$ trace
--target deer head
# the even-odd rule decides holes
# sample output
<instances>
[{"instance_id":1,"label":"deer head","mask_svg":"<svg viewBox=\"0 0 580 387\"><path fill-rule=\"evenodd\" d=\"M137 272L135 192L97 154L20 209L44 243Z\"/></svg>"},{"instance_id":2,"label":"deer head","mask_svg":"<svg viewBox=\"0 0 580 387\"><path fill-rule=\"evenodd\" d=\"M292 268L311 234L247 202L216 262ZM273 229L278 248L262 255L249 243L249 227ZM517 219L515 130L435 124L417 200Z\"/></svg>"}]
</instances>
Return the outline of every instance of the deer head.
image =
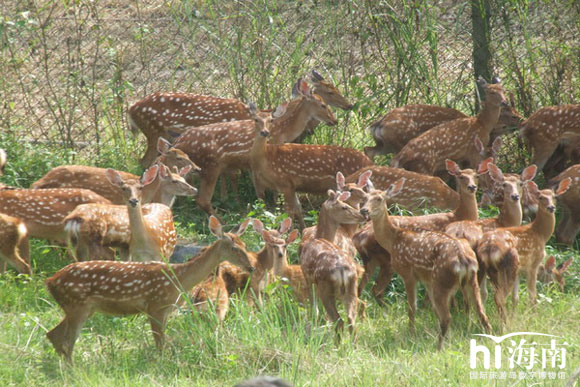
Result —
<instances>
[{"instance_id":1,"label":"deer head","mask_svg":"<svg viewBox=\"0 0 580 387\"><path fill-rule=\"evenodd\" d=\"M393 197L397 195L401 192L405 182L406 178L401 178L392 184L384 191L378 190L374 190L369 193L365 204L360 210L360 212L367 220L375 218L383 214L386 210L388 201Z\"/></svg>"},{"instance_id":2,"label":"deer head","mask_svg":"<svg viewBox=\"0 0 580 387\"><path fill-rule=\"evenodd\" d=\"M324 122L329 126L333 126L337 124L337 120L336 118L325 102L323 98L316 94L313 94L307 83L301 78L300 78L293 87L292 94L293 99L301 97L305 99L310 104L311 114L316 120Z\"/></svg>"},{"instance_id":3,"label":"deer head","mask_svg":"<svg viewBox=\"0 0 580 387\"><path fill-rule=\"evenodd\" d=\"M193 173L197 175L201 172L201 168L191 161L188 155L180 149L174 148L172 146L165 138L159 137L157 145L157 149L160 154L155 163L163 164L166 165L170 168L176 167L181 169L190 166Z\"/></svg>"},{"instance_id":4,"label":"deer head","mask_svg":"<svg viewBox=\"0 0 580 387\"><path fill-rule=\"evenodd\" d=\"M489 84L487 83L484 78L480 76L478 79L478 84L484 89L485 93L485 103L489 103L495 106L500 106L508 108L509 106L504 94L505 92L498 78L494 78L495 83Z\"/></svg>"},{"instance_id":5,"label":"deer head","mask_svg":"<svg viewBox=\"0 0 580 387\"><path fill-rule=\"evenodd\" d=\"M332 220L339 224L356 224L364 222L365 218L358 209L350 205L346 202L351 196L350 192L336 192L332 190L327 191L329 198L321 205Z\"/></svg>"},{"instance_id":6,"label":"deer head","mask_svg":"<svg viewBox=\"0 0 580 387\"><path fill-rule=\"evenodd\" d=\"M239 225L236 230L227 233L223 231L222 225L216 217L212 215L209 220L209 227L212 234L218 238L217 244L217 248L221 252L220 257L220 262L228 261L231 263L244 268L247 272L252 272L254 269L250 262L250 259L244 242L240 238L247 228L249 224L250 220L249 218Z\"/></svg>"},{"instance_id":7,"label":"deer head","mask_svg":"<svg viewBox=\"0 0 580 387\"><path fill-rule=\"evenodd\" d=\"M474 195L477 190L477 185L478 175L486 172L489 161L485 161L481 163L479 168L477 172L471 169L460 169L457 163L451 160L447 159L446 162L446 168L449 174L456 177L458 184L458 189L459 193L468 193Z\"/></svg>"},{"instance_id":8,"label":"deer head","mask_svg":"<svg viewBox=\"0 0 580 387\"><path fill-rule=\"evenodd\" d=\"M494 182L501 185L503 189L504 200L511 200L519 203L520 199L520 195L522 183L517 177L513 176L505 176L499 168L495 164L491 163L488 165L489 175Z\"/></svg>"},{"instance_id":9,"label":"deer head","mask_svg":"<svg viewBox=\"0 0 580 387\"><path fill-rule=\"evenodd\" d=\"M325 81L323 77L315 70L312 70L311 74L310 79L313 84L313 92L318 95L322 97L329 105L334 106L340 108L344 110L351 110L354 105L349 102L332 83Z\"/></svg>"},{"instance_id":10,"label":"deer head","mask_svg":"<svg viewBox=\"0 0 580 387\"><path fill-rule=\"evenodd\" d=\"M107 169L105 174L110 183L111 184L121 189L124 198L133 209L138 206L141 200L143 187L153 182L158 175L159 167L157 164L145 171L140 181L124 181L120 174L115 169Z\"/></svg>"},{"instance_id":11,"label":"deer head","mask_svg":"<svg viewBox=\"0 0 580 387\"><path fill-rule=\"evenodd\" d=\"M539 206L539 210L554 214L556 210L556 205L555 198L563 194L567 191L570 186L571 182L571 178L567 178L562 180L558 186L555 191L548 189L540 190L534 181L528 181L526 186L529 192L537 201Z\"/></svg>"},{"instance_id":12,"label":"deer head","mask_svg":"<svg viewBox=\"0 0 580 387\"><path fill-rule=\"evenodd\" d=\"M173 167L173 174L166 165L160 164L159 169L159 176L162 182L161 187L173 195L178 196L197 196L197 189L186 182L185 178L193 169L191 165L189 165L178 170L178 167Z\"/></svg>"},{"instance_id":13,"label":"deer head","mask_svg":"<svg viewBox=\"0 0 580 387\"><path fill-rule=\"evenodd\" d=\"M267 230L259 219L253 219L252 224L255 231L262 235L263 238L266 243L266 248L269 257L273 258L286 256L286 244L282 236L291 228L292 222L292 218L287 218L282 221L279 230Z\"/></svg>"},{"instance_id":14,"label":"deer head","mask_svg":"<svg viewBox=\"0 0 580 387\"><path fill-rule=\"evenodd\" d=\"M555 282L560 286L561 291L564 291L565 282L564 275L564 271L565 273L573 261L573 257L557 266L555 260L554 256L550 256L545 263L540 265L538 271L537 277L540 282L548 284L548 283Z\"/></svg>"},{"instance_id":15,"label":"deer head","mask_svg":"<svg viewBox=\"0 0 580 387\"><path fill-rule=\"evenodd\" d=\"M339 191L344 192L350 192L350 197L346 202L357 209L362 201L366 199L366 195L365 188L371 188L367 185L370 183L370 178L372 175L372 170L368 170L361 174L358 179L356 184L350 183L346 185L344 175L339 171L336 176L337 187Z\"/></svg>"}]
</instances>

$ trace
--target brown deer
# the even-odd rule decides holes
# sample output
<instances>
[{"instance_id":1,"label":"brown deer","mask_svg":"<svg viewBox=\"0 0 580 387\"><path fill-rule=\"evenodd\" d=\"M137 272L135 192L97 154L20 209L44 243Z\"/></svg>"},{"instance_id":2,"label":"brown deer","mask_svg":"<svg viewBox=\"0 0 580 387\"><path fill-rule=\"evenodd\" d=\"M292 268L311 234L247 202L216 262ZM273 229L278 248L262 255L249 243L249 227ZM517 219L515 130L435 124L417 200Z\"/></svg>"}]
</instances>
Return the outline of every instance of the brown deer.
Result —
<instances>
[{"instance_id":1,"label":"brown deer","mask_svg":"<svg viewBox=\"0 0 580 387\"><path fill-rule=\"evenodd\" d=\"M78 205L89 203L111 204L109 200L89 190L72 188L62 188L60 189L18 189L0 190L0 212L19 219L24 222L28 230L28 237L45 239L55 242L64 243L68 240L63 221Z\"/></svg>"},{"instance_id":2,"label":"brown deer","mask_svg":"<svg viewBox=\"0 0 580 387\"><path fill-rule=\"evenodd\" d=\"M107 169L88 166L73 165L55 167L43 177L30 186L34 189L59 188L80 188L89 189L116 204L126 204L121 188L111 184L107 177ZM183 178L193 169L190 165L184 167L177 173L171 173L165 165L160 164L158 177L150 184L144 187L142 194L143 203L162 203L168 206L172 206L175 196L194 196L197 190L189 185ZM127 172L117 171L125 181L139 181L139 176Z\"/></svg>"},{"instance_id":3,"label":"brown deer","mask_svg":"<svg viewBox=\"0 0 580 387\"><path fill-rule=\"evenodd\" d=\"M569 187L572 180L568 178L560 182L555 192L548 189L540 191L535 183L531 181L527 182L528 191L538 200L539 205L538 212L534 221L528 224L515 227L501 228L484 233L477 247L477 254L485 265L491 282L495 289L494 299L503 321L506 322L505 302L509 294L513 289L514 302L518 301L518 272L526 273L529 296L533 306L536 301L536 285L538 269L545 255L545 247L546 243L553 233L555 225L555 197L563 194Z\"/></svg>"},{"instance_id":4,"label":"brown deer","mask_svg":"<svg viewBox=\"0 0 580 387\"><path fill-rule=\"evenodd\" d=\"M332 242L340 224L347 224L364 221L364 216L355 208L345 202L351 195L347 192L339 193L329 190L328 194L329 198L324 202L319 213L318 224L315 237L302 243L300 257L301 267L305 278L308 291L315 290L317 298L321 300L331 322L336 323L336 338L340 339L344 324L336 308L336 300L340 299L345 306L350 332L354 332L358 303L357 285L358 279L357 268L352 256Z\"/></svg>"},{"instance_id":5,"label":"brown deer","mask_svg":"<svg viewBox=\"0 0 580 387\"><path fill-rule=\"evenodd\" d=\"M300 202L296 192L323 194L335 186L335 175L340 171L347 174L351 174L363 167L372 164L371 160L361 152L348 148L326 145L285 144L279 145L268 144L268 138L271 132L268 128L268 122L255 126L255 140L250 152L250 163L252 179L258 193L266 188L282 193L284 197L286 213L297 218L300 229L304 229L305 226Z\"/></svg>"},{"instance_id":6,"label":"brown deer","mask_svg":"<svg viewBox=\"0 0 580 387\"><path fill-rule=\"evenodd\" d=\"M253 118L248 105L236 99L229 99L210 96L185 93L154 93L135 103L129 109L129 127L135 135L140 130L147 139L147 150L141 162L142 167L148 167L152 162L155 156L155 147L160 136L168 139L172 136L176 137L190 127L198 127L221 122L247 120ZM313 84L313 92L321 97L326 104L348 110L353 107L333 84L324 80L316 71L312 71L311 80ZM319 121L315 119L310 121L307 126L308 131L312 131ZM295 137L287 141L293 140L301 134L297 133Z\"/></svg>"},{"instance_id":7,"label":"brown deer","mask_svg":"<svg viewBox=\"0 0 580 387\"><path fill-rule=\"evenodd\" d=\"M479 165L477 172L470 169L460 169L456 163L450 160L446 160L447 168L449 174L456 177L459 196L459 203L453 212L431 214L420 216L391 216L390 220L396 226L402 229L408 229L416 231L443 231L448 224L462 220L478 220L478 210L476 198L477 182L478 176L487 173L488 166L492 159L488 158ZM390 262L390 254L381 246L376 237L372 223L368 223L353 236L353 242L364 264L365 270L359 286L359 293L361 293L378 266L380 271L377 281L372 290L373 295L378 302L382 304L382 296L392 277L393 272ZM398 200L394 196L393 201Z\"/></svg>"},{"instance_id":8,"label":"brown deer","mask_svg":"<svg viewBox=\"0 0 580 387\"><path fill-rule=\"evenodd\" d=\"M222 173L235 171L249 168L249 155L254 139L254 127L264 119L269 120L258 115L257 109L252 108L253 119L204 126L190 129L182 134L176 141L174 147L183 150L197 164L201 167L199 193L197 204L208 213L213 213L211 202L217 179ZM330 125L336 125L336 119L328 107L320 97L312 93L305 82L301 81L298 88L300 97L293 100L284 108L277 109L274 115L275 119L271 123L272 143L281 143L293 140L304 130L308 121L313 118L323 121Z\"/></svg>"},{"instance_id":9,"label":"brown deer","mask_svg":"<svg viewBox=\"0 0 580 387\"><path fill-rule=\"evenodd\" d=\"M398 153L410 141L432 128L444 123L459 119L468 118L465 114L455 109L431 105L412 104L393 109L382 118L370 126L369 130L376 144L374 147L365 147L363 151L372 159L379 154ZM515 102L510 92L510 106L502 106L498 121L491 133L491 141L508 132L510 128L517 128L523 117L515 110Z\"/></svg>"},{"instance_id":10,"label":"brown deer","mask_svg":"<svg viewBox=\"0 0 580 387\"><path fill-rule=\"evenodd\" d=\"M565 281L564 274L567 270L573 261L573 257L564 262L556 266L556 262L554 256L550 256L545 263L540 264L538 271L538 281L547 284L554 282L558 284L562 292L564 291Z\"/></svg>"},{"instance_id":11,"label":"brown deer","mask_svg":"<svg viewBox=\"0 0 580 387\"><path fill-rule=\"evenodd\" d=\"M149 318L156 346L161 350L165 342L164 329L170 312L184 299L183 294L190 291L193 286L205 279L220 262L227 260L249 271L253 271L245 246L235 234L224 232L218 220L214 217L210 217L210 231L219 239L189 261L182 264L169 264L161 262L127 262L93 261L73 263L60 270L45 282L50 293L65 313L64 319L46 335L61 356L71 363L74 345L86 320L95 312L118 315L125 315L145 313ZM242 226L247 225L248 220Z\"/></svg>"},{"instance_id":12,"label":"brown deer","mask_svg":"<svg viewBox=\"0 0 580 387\"><path fill-rule=\"evenodd\" d=\"M90 259L92 250L101 253L108 247L120 247L122 257L129 260L134 259L141 261L160 260L167 259L171 256L177 240L172 211L168 206L158 203L151 203L141 207L142 191L155 180L160 166L155 165L146 171L140 181L130 180L125 180L118 171L111 169L106 170L106 177L112 185L119 189L123 195L125 206L113 205L85 205L77 207L64 221L72 245L79 260Z\"/></svg>"},{"instance_id":13,"label":"brown deer","mask_svg":"<svg viewBox=\"0 0 580 387\"><path fill-rule=\"evenodd\" d=\"M0 264L0 273L5 272L7 263L17 269L19 273L31 274L29 251L29 246L27 237L28 231L24 222L19 219L0 213L0 260L4 262Z\"/></svg>"},{"instance_id":14,"label":"brown deer","mask_svg":"<svg viewBox=\"0 0 580 387\"><path fill-rule=\"evenodd\" d=\"M577 234L580 229L580 183L580 163L567 169L549 181L549 185L552 187L556 186L562 181L569 177L574 183L570 187L559 199L563 207L562 216L556 228L556 241L569 246L573 245Z\"/></svg>"},{"instance_id":15,"label":"brown deer","mask_svg":"<svg viewBox=\"0 0 580 387\"><path fill-rule=\"evenodd\" d=\"M458 119L437 126L408 142L399 153L395 156L391 165L413 171L433 175L444 169L444 159L453 159L460 163L466 163L473 168L481 159L481 154L476 150L475 141L476 137L484 144L489 144L491 131L498 122L501 106L507 104L501 84L487 84L481 77L479 82L483 85L486 94L486 98L482 109L477 116Z\"/></svg>"},{"instance_id":16,"label":"brown deer","mask_svg":"<svg viewBox=\"0 0 580 387\"><path fill-rule=\"evenodd\" d=\"M473 303L484 330L489 333L492 329L483 309L476 275L478 266L475 254L466 241L456 239L442 233L430 231L417 232L398 227L390 218L387 207L387 200L400 193L405 181L403 177L385 191L374 190L370 193L367 201L360 212L371 219L376 237L382 247L390 253L392 269L402 277L407 294L410 327L414 331L414 320L416 305L416 285L419 280L426 288L433 307L440 323L440 332L437 349L441 349L451 318L449 307L450 300L459 287Z\"/></svg>"},{"instance_id":17,"label":"brown deer","mask_svg":"<svg viewBox=\"0 0 580 387\"><path fill-rule=\"evenodd\" d=\"M519 130L520 134L524 139L533 154L532 163L538 166L539 169L543 169L546 163L561 142L568 139L572 139L580 135L580 104L570 104L568 105L560 105L545 107L540 109L534 113L526 120L521 123Z\"/></svg>"}]
</instances>

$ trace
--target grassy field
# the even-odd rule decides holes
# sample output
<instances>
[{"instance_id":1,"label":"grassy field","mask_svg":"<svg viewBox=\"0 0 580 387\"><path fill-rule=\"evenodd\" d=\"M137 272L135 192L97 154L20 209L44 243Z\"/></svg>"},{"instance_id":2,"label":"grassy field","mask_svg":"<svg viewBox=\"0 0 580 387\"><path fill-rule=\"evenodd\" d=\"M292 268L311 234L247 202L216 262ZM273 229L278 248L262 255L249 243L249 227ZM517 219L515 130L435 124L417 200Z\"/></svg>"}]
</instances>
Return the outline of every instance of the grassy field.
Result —
<instances>
[{"instance_id":1,"label":"grassy field","mask_svg":"<svg viewBox=\"0 0 580 387\"><path fill-rule=\"evenodd\" d=\"M111 167L140 173L137 162L143 151L143 137L128 136L125 114L129 104L156 90L192 91L256 100L260 107L271 107L286 99L295 79L316 67L356 105L352 112L338 112L338 128L321 127L309 141L361 147L372 142L365 128L389 109L407 103L432 103L455 107L471 115L475 110L471 64L469 3L446 1L432 2L312 1L156 1L128 2L113 0L72 2L47 0L39 1L6 1L0 7L0 147L8 151L9 161L3 183L26 187L56 165L75 163ZM365 292L362 296L368 303L366 320L359 321L356 341L347 335L341 345L334 345L332 328L310 308L296 304L283 284L275 283L267 288L267 301L261 310L235 298L223 326L219 327L214 313L199 314L185 305L170 318L167 333L171 341L165 353L156 352L145 316L122 318L96 315L87 322L76 345L72 368L61 361L44 335L62 319L62 313L44 287L44 280L69 263L63 249L35 239L32 244L33 277L17 276L12 270L0 276L0 385L229 385L257 375L279 375L297 386L454 385L561 385L580 364L578 323L580 319L580 260L578 239L574 249L562 249L549 242L548 253L556 255L558 263L574 256L564 293L554 285L539 285L539 303L536 309L530 308L524 284L520 285L520 300L504 333L523 331L552 334L569 343L564 380L537 377L530 379L473 379L469 365L470 339L482 331L476 319L456 307L444 351L436 352L437 320L420 293L416 335L408 332L405 291L398 277L391 283L382 308ZM494 66L508 89L514 92L517 108L527 116L541 106L580 101L579 3L500 0L493 2L492 31ZM241 205L230 197L213 199L224 221L233 226L246 216L259 217L269 227L284 218L280 207L267 209L257 201L249 179L242 179ZM174 207L180 238L210 244L207 220L191 199L179 199ZM507 140L499 158L502 170L517 170L530 158L514 135ZM499 320L492 298L485 305L495 333L499 336ZM262 246L258 235L250 229L242 237L253 251ZM306 204L308 225L315 222L318 199ZM290 247L290 259L297 260L297 242ZM497 213L493 210L480 213L484 217ZM508 370L505 356L502 370Z\"/></svg>"}]
</instances>

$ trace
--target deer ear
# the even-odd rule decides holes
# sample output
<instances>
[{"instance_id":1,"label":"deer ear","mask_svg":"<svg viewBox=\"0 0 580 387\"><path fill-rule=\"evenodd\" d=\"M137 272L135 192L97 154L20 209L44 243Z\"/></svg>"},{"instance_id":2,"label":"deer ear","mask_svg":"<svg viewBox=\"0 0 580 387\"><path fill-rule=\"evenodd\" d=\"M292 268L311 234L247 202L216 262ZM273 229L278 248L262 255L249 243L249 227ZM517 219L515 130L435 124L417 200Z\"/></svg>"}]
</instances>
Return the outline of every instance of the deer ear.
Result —
<instances>
[{"instance_id":1,"label":"deer ear","mask_svg":"<svg viewBox=\"0 0 580 387\"><path fill-rule=\"evenodd\" d=\"M108 180L111 184L115 186L119 186L123 185L123 180L119 173L116 170L109 168L105 171L105 175Z\"/></svg>"},{"instance_id":2,"label":"deer ear","mask_svg":"<svg viewBox=\"0 0 580 387\"><path fill-rule=\"evenodd\" d=\"M292 225L292 218L287 218L283 220L279 229L279 233L282 234L286 233L291 227Z\"/></svg>"},{"instance_id":3,"label":"deer ear","mask_svg":"<svg viewBox=\"0 0 580 387\"><path fill-rule=\"evenodd\" d=\"M160 154L164 154L168 152L171 147L171 145L169 141L162 137L159 137L158 141L157 142L157 149Z\"/></svg>"},{"instance_id":4,"label":"deer ear","mask_svg":"<svg viewBox=\"0 0 580 387\"><path fill-rule=\"evenodd\" d=\"M184 178L188 175L188 173L194 168L190 165L184 167L179 170L179 175Z\"/></svg>"},{"instance_id":5,"label":"deer ear","mask_svg":"<svg viewBox=\"0 0 580 387\"><path fill-rule=\"evenodd\" d=\"M556 193L556 196L559 196L563 194L569 189L571 182L571 178L569 177L563 180L562 180L558 186Z\"/></svg>"},{"instance_id":6,"label":"deer ear","mask_svg":"<svg viewBox=\"0 0 580 387\"><path fill-rule=\"evenodd\" d=\"M537 172L537 166L533 164L523 170L521 174L521 180L525 182L525 181L529 181L533 180Z\"/></svg>"},{"instance_id":7,"label":"deer ear","mask_svg":"<svg viewBox=\"0 0 580 387\"><path fill-rule=\"evenodd\" d=\"M334 201L335 200L337 199L337 193L333 190L329 189L327 192L329 199Z\"/></svg>"},{"instance_id":8,"label":"deer ear","mask_svg":"<svg viewBox=\"0 0 580 387\"><path fill-rule=\"evenodd\" d=\"M286 239L286 244L288 245L295 241L298 238L299 234L299 230L295 229L293 230L292 230Z\"/></svg>"},{"instance_id":9,"label":"deer ear","mask_svg":"<svg viewBox=\"0 0 580 387\"><path fill-rule=\"evenodd\" d=\"M374 184L372 182L370 178L369 178L367 182L367 189L369 192L375 190Z\"/></svg>"},{"instance_id":10,"label":"deer ear","mask_svg":"<svg viewBox=\"0 0 580 387\"><path fill-rule=\"evenodd\" d=\"M276 119L277 118L281 117L286 113L287 109L288 103L283 103L276 107L272 114L272 118Z\"/></svg>"},{"instance_id":11,"label":"deer ear","mask_svg":"<svg viewBox=\"0 0 580 387\"><path fill-rule=\"evenodd\" d=\"M556 265L554 256L550 256L546 261L544 265L545 270L551 272L552 270Z\"/></svg>"},{"instance_id":12,"label":"deer ear","mask_svg":"<svg viewBox=\"0 0 580 387\"><path fill-rule=\"evenodd\" d=\"M235 232L236 235L241 236L246 230L251 220L251 218L247 218L244 222L240 224Z\"/></svg>"},{"instance_id":13,"label":"deer ear","mask_svg":"<svg viewBox=\"0 0 580 387\"><path fill-rule=\"evenodd\" d=\"M490 176L494 181L499 182L503 182L504 178L504 176L502 172L495 164L491 163L490 162L487 166L488 171Z\"/></svg>"},{"instance_id":14,"label":"deer ear","mask_svg":"<svg viewBox=\"0 0 580 387\"><path fill-rule=\"evenodd\" d=\"M264 241L269 244L274 244L273 238L267 230L262 230L260 233Z\"/></svg>"},{"instance_id":15,"label":"deer ear","mask_svg":"<svg viewBox=\"0 0 580 387\"><path fill-rule=\"evenodd\" d=\"M339 196L338 195L338 200L343 201L345 201L349 199L351 195L351 193L349 192L341 192Z\"/></svg>"},{"instance_id":16,"label":"deer ear","mask_svg":"<svg viewBox=\"0 0 580 387\"><path fill-rule=\"evenodd\" d=\"M489 165L494 161L493 157L489 157L481 162L478 167L477 172L477 173L481 175L487 173Z\"/></svg>"},{"instance_id":17,"label":"deer ear","mask_svg":"<svg viewBox=\"0 0 580 387\"><path fill-rule=\"evenodd\" d=\"M261 234L264 229L264 226L262 222L258 219L252 219L252 225L255 231Z\"/></svg>"},{"instance_id":18,"label":"deer ear","mask_svg":"<svg viewBox=\"0 0 580 387\"><path fill-rule=\"evenodd\" d=\"M532 181L527 181L526 187L528 191L529 192L535 196L539 195L540 192L536 183Z\"/></svg>"},{"instance_id":19,"label":"deer ear","mask_svg":"<svg viewBox=\"0 0 580 387\"><path fill-rule=\"evenodd\" d=\"M170 171L168 167L166 165L162 164L158 164L159 168L158 172L161 177L165 179L166 178L170 175Z\"/></svg>"},{"instance_id":20,"label":"deer ear","mask_svg":"<svg viewBox=\"0 0 580 387\"><path fill-rule=\"evenodd\" d=\"M404 185L406 179L404 177L399 179L394 183L390 185L386 192L386 196L389 198L395 196L400 193Z\"/></svg>"},{"instance_id":21,"label":"deer ear","mask_svg":"<svg viewBox=\"0 0 580 387\"><path fill-rule=\"evenodd\" d=\"M492 144L492 155L494 156L498 154L502 146L503 142L502 138L500 137L496 137Z\"/></svg>"},{"instance_id":22,"label":"deer ear","mask_svg":"<svg viewBox=\"0 0 580 387\"><path fill-rule=\"evenodd\" d=\"M210 230L212 234L219 238L223 238L225 236L224 235L221 223L219 221L216 217L212 215L209 219L209 224Z\"/></svg>"},{"instance_id":23,"label":"deer ear","mask_svg":"<svg viewBox=\"0 0 580 387\"><path fill-rule=\"evenodd\" d=\"M337 186L339 190L343 190L345 186L345 178L342 172L338 171L336 175L336 180Z\"/></svg>"},{"instance_id":24,"label":"deer ear","mask_svg":"<svg viewBox=\"0 0 580 387\"><path fill-rule=\"evenodd\" d=\"M560 273L561 274L565 272L571 264L573 260L573 258L571 258L569 259L563 263L559 265L558 265L557 269Z\"/></svg>"},{"instance_id":25,"label":"deer ear","mask_svg":"<svg viewBox=\"0 0 580 387\"><path fill-rule=\"evenodd\" d=\"M311 92L309 87L307 83L301 78L300 77L294 86L292 91L292 95L293 99L295 99L301 96L307 97L311 97Z\"/></svg>"},{"instance_id":26,"label":"deer ear","mask_svg":"<svg viewBox=\"0 0 580 387\"><path fill-rule=\"evenodd\" d=\"M366 171L360 175L357 182L357 186L358 188L362 188L368 185L370 181L370 179L372 175L372 170L368 170Z\"/></svg>"},{"instance_id":27,"label":"deer ear","mask_svg":"<svg viewBox=\"0 0 580 387\"><path fill-rule=\"evenodd\" d=\"M485 148L481 140L477 135L474 139L474 144L476 149L479 154L484 155L485 153Z\"/></svg>"},{"instance_id":28,"label":"deer ear","mask_svg":"<svg viewBox=\"0 0 580 387\"><path fill-rule=\"evenodd\" d=\"M324 79L317 71L313 69L311 73L311 80L314 82L319 82L324 80Z\"/></svg>"},{"instance_id":29,"label":"deer ear","mask_svg":"<svg viewBox=\"0 0 580 387\"><path fill-rule=\"evenodd\" d=\"M154 165L145 171L141 178L141 184L144 186L151 184L156 178L158 174L160 169L158 165ZM163 167L167 168L166 166Z\"/></svg>"},{"instance_id":30,"label":"deer ear","mask_svg":"<svg viewBox=\"0 0 580 387\"><path fill-rule=\"evenodd\" d=\"M250 101L248 104L248 106L249 112L252 117L254 117L256 116L258 111L257 106L254 101Z\"/></svg>"},{"instance_id":31,"label":"deer ear","mask_svg":"<svg viewBox=\"0 0 580 387\"><path fill-rule=\"evenodd\" d=\"M460 175L461 172L459 166L453 161L448 159L447 158L445 162L446 164L446 168L449 174L456 176Z\"/></svg>"}]
</instances>

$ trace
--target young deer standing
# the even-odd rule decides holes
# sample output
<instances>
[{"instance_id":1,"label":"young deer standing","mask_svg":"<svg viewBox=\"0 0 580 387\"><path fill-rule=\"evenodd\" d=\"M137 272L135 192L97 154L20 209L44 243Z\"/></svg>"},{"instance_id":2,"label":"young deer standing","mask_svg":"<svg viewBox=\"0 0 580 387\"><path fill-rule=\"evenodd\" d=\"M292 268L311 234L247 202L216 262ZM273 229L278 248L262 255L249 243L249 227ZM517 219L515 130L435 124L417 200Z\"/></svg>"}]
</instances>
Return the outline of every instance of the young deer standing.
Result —
<instances>
[{"instance_id":1,"label":"young deer standing","mask_svg":"<svg viewBox=\"0 0 580 387\"><path fill-rule=\"evenodd\" d=\"M25 224L19 219L0 213L0 261L4 261L0 265L0 274L6 270L6 265L9 264L18 270L19 273L31 274L29 251L29 246L27 236L28 231Z\"/></svg>"},{"instance_id":2,"label":"young deer standing","mask_svg":"<svg viewBox=\"0 0 580 387\"><path fill-rule=\"evenodd\" d=\"M481 77L479 82L483 85L486 94L486 98L482 109L477 116L458 119L437 126L410 141L393 159L392 166L430 175L434 175L443 169L445 159L453 159L460 163L465 162L472 167L478 164L481 159L480 153L476 150L475 141L476 137L484 144L489 144L491 131L498 122L501 106L507 104L501 84L487 84Z\"/></svg>"},{"instance_id":3,"label":"young deer standing","mask_svg":"<svg viewBox=\"0 0 580 387\"><path fill-rule=\"evenodd\" d=\"M291 144L276 145L268 144L268 138L270 134L267 121L262 120L255 127L255 139L249 155L252 179L258 193L267 188L282 193L284 197L286 212L298 219L300 229L304 229L305 226L300 202L296 193L301 192L317 194L322 194L334 187L336 174L340 171L350 174L365 166L371 165L372 161L362 153L353 149L334 146Z\"/></svg>"},{"instance_id":4,"label":"young deer standing","mask_svg":"<svg viewBox=\"0 0 580 387\"><path fill-rule=\"evenodd\" d=\"M177 237L173 222L173 215L171 210L168 206L158 203L151 203L141 207L142 191L155 180L159 170L159 166L153 166L145 172L140 181L130 180L124 180L117 171L110 169L106 170L106 177L110 183L122 192L125 206L103 205L90 205L80 206L67 217L64 222L72 244L75 245L75 252L79 260L89 259L91 250L101 252L107 247L121 247L121 254L124 259L144 261L169 259L176 243Z\"/></svg>"},{"instance_id":5,"label":"young deer standing","mask_svg":"<svg viewBox=\"0 0 580 387\"><path fill-rule=\"evenodd\" d=\"M203 280L221 262L227 260L249 271L253 270L245 247L234 234L224 233L218 220L214 217L210 217L210 231L219 239L189 261L182 264L170 264L159 262L131 262L91 261L70 264L45 281L48 289L65 314L64 319L46 335L61 356L71 363L74 345L86 320L95 312L118 315L125 315L145 313L149 318L156 346L161 350L165 342L164 331L169 314L177 304L183 301L183 292L188 292L195 285Z\"/></svg>"},{"instance_id":6,"label":"young deer standing","mask_svg":"<svg viewBox=\"0 0 580 387\"><path fill-rule=\"evenodd\" d=\"M295 229L290 233L286 239L276 238L265 232L262 233L262 237L268 244L278 246L284 252L275 256L273 269L274 275L278 277L284 282L289 283L296 301L301 303L305 303L312 298L300 265L289 265L287 258L287 246L293 242L299 235L299 231Z\"/></svg>"},{"instance_id":7,"label":"young deer standing","mask_svg":"<svg viewBox=\"0 0 580 387\"><path fill-rule=\"evenodd\" d=\"M560 182L556 191L548 190L539 190L536 184L531 181L527 182L528 191L538 200L539 205L538 212L534 221L528 224L516 227L500 228L483 234L477 248L477 254L485 265L490 279L496 290L494 299L503 321L506 322L505 302L509 294L513 289L514 302L518 301L518 272L525 272L527 279L527 285L531 303L536 304L536 282L539 267L545 255L545 247L546 243L553 233L555 225L555 197L563 194L569 187L572 180L568 178Z\"/></svg>"},{"instance_id":8,"label":"young deer standing","mask_svg":"<svg viewBox=\"0 0 580 387\"><path fill-rule=\"evenodd\" d=\"M358 279L357 268L352 256L342 250L333 242L339 224L361 223L365 218L356 209L345 202L350 196L349 192L338 193L328 190L329 198L323 204L320 211L315 238L302 243L300 257L301 266L306 282L308 291L315 289L317 298L321 300L331 322L336 323L337 338L339 340L344 324L336 308L336 299L341 300L345 306L350 332L354 332L358 303L357 285Z\"/></svg>"},{"instance_id":9,"label":"young deer standing","mask_svg":"<svg viewBox=\"0 0 580 387\"><path fill-rule=\"evenodd\" d=\"M554 187L567 178L571 178L574 183L570 187L559 199L563 207L562 216L556 228L556 241L572 247L577 234L580 229L580 183L580 164L570 167L549 181L549 186Z\"/></svg>"},{"instance_id":10,"label":"young deer standing","mask_svg":"<svg viewBox=\"0 0 580 387\"><path fill-rule=\"evenodd\" d=\"M520 125L520 133L533 153L532 163L538 166L539 169L543 169L550 156L553 154L560 142L576 137L580 135L580 104L571 104L546 107L540 109L534 113Z\"/></svg>"},{"instance_id":11,"label":"young deer standing","mask_svg":"<svg viewBox=\"0 0 580 387\"><path fill-rule=\"evenodd\" d=\"M395 225L389 217L387 207L387 200L401 192L405 179L400 179L385 192L376 190L370 193L367 201L360 212L371 219L377 240L391 254L391 263L393 270L401 276L405 285L407 295L410 327L414 331L414 320L416 305L416 285L418 281L422 282L426 288L433 307L440 323L440 332L437 349L441 349L451 318L449 307L450 300L458 288L462 288L474 304L478 316L485 331L489 334L491 327L482 305L476 276L478 267L475 254L465 241L456 239L438 232L427 231L419 232L403 229Z\"/></svg>"},{"instance_id":12,"label":"young deer standing","mask_svg":"<svg viewBox=\"0 0 580 387\"><path fill-rule=\"evenodd\" d=\"M562 292L564 291L565 281L564 274L572 263L573 257L564 262L556 266L556 262L554 256L550 256L545 263L540 264L538 271L538 281L547 284L554 282L558 284Z\"/></svg>"}]
</instances>

